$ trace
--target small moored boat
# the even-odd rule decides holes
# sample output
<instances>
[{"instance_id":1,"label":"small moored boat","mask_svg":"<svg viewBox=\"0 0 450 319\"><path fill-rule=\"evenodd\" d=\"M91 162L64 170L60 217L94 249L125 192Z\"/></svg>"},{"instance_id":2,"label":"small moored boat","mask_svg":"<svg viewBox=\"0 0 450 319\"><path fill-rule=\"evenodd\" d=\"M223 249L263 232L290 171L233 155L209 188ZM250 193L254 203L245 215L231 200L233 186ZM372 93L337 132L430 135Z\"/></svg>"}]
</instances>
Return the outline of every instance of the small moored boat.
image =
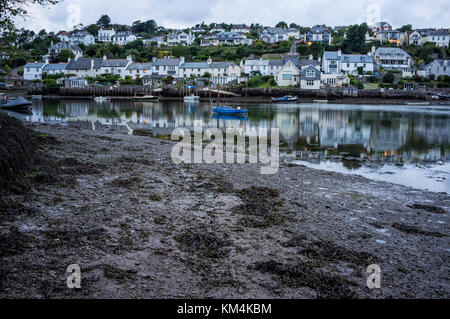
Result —
<instances>
[{"instance_id":1,"label":"small moored boat","mask_svg":"<svg viewBox=\"0 0 450 319\"><path fill-rule=\"evenodd\" d=\"M189 102L195 101L199 101L200 97L193 94L189 95L184 97L184 101L191 101Z\"/></svg>"},{"instance_id":2,"label":"small moored boat","mask_svg":"<svg viewBox=\"0 0 450 319\"><path fill-rule=\"evenodd\" d=\"M282 103L295 102L298 100L298 97L296 96L287 95L279 98L273 98L272 96L272 102Z\"/></svg>"},{"instance_id":3,"label":"small moored boat","mask_svg":"<svg viewBox=\"0 0 450 319\"><path fill-rule=\"evenodd\" d=\"M29 110L29 112L32 108L32 102L31 102L20 96L19 97L10 99L0 105L2 109L17 110Z\"/></svg>"},{"instance_id":4,"label":"small moored boat","mask_svg":"<svg viewBox=\"0 0 450 319\"><path fill-rule=\"evenodd\" d=\"M248 110L246 109L234 108L226 106L217 106L212 108L212 111L217 114L224 115L238 115L245 116L248 112Z\"/></svg>"},{"instance_id":5,"label":"small moored boat","mask_svg":"<svg viewBox=\"0 0 450 319\"><path fill-rule=\"evenodd\" d=\"M101 97L101 96L99 97L94 97L94 101L99 102L105 102L110 101L110 98L106 97Z\"/></svg>"},{"instance_id":6,"label":"small moored boat","mask_svg":"<svg viewBox=\"0 0 450 319\"><path fill-rule=\"evenodd\" d=\"M135 96L133 99L133 101L138 102L158 102L159 98L158 96L149 95L145 95L143 96Z\"/></svg>"},{"instance_id":7,"label":"small moored boat","mask_svg":"<svg viewBox=\"0 0 450 319\"><path fill-rule=\"evenodd\" d=\"M407 101L406 100L405 105L415 105L419 106L424 105L430 105L430 102L411 102Z\"/></svg>"}]
</instances>

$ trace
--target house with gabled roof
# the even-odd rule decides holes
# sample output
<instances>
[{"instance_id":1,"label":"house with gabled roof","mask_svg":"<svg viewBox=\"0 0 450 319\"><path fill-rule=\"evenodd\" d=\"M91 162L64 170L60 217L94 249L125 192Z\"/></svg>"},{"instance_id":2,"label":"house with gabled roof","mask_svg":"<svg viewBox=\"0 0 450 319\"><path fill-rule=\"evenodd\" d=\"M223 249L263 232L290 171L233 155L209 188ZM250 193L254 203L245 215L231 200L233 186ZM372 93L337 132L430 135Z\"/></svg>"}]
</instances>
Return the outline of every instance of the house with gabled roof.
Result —
<instances>
[{"instance_id":1,"label":"house with gabled roof","mask_svg":"<svg viewBox=\"0 0 450 319\"><path fill-rule=\"evenodd\" d=\"M75 75L79 77L95 77L101 74L101 66L103 62L105 57L103 58L80 58L69 61L66 67L66 74Z\"/></svg>"},{"instance_id":2,"label":"house with gabled roof","mask_svg":"<svg viewBox=\"0 0 450 319\"><path fill-rule=\"evenodd\" d=\"M104 56L100 69L101 74L108 74L119 75L123 78L127 75L126 72L127 67L133 62L131 56L127 56L127 58L125 59L108 59Z\"/></svg>"},{"instance_id":3,"label":"house with gabled roof","mask_svg":"<svg viewBox=\"0 0 450 319\"><path fill-rule=\"evenodd\" d=\"M64 75L66 71L67 63L61 62L60 63L50 64L46 64L43 69L43 73L45 73L48 75L55 75L57 74Z\"/></svg>"},{"instance_id":4,"label":"house with gabled roof","mask_svg":"<svg viewBox=\"0 0 450 319\"><path fill-rule=\"evenodd\" d=\"M98 34L97 38L99 42L111 42L113 41L112 38L116 33L117 32L113 29L105 29L101 28L98 30Z\"/></svg>"},{"instance_id":5,"label":"house with gabled roof","mask_svg":"<svg viewBox=\"0 0 450 319\"><path fill-rule=\"evenodd\" d=\"M392 30L392 26L387 22L378 22L373 25L369 26L369 28L373 33L383 31L390 31Z\"/></svg>"},{"instance_id":6,"label":"house with gabled roof","mask_svg":"<svg viewBox=\"0 0 450 319\"><path fill-rule=\"evenodd\" d=\"M432 74L436 80L439 75L447 76L450 76L450 60L437 59L424 66L425 73L427 78L429 78Z\"/></svg>"},{"instance_id":7,"label":"house with gabled roof","mask_svg":"<svg viewBox=\"0 0 450 319\"><path fill-rule=\"evenodd\" d=\"M420 41L421 45L422 45L428 42L433 43L435 43L437 47L449 47L450 35L448 31L449 30L435 30L427 32L424 36L423 35Z\"/></svg>"},{"instance_id":8,"label":"house with gabled roof","mask_svg":"<svg viewBox=\"0 0 450 319\"><path fill-rule=\"evenodd\" d=\"M276 27L266 27L268 28L264 28L259 34L259 37L262 42L271 44L289 40L289 38L288 34L284 29Z\"/></svg>"},{"instance_id":9,"label":"house with gabled roof","mask_svg":"<svg viewBox=\"0 0 450 319\"><path fill-rule=\"evenodd\" d=\"M25 64L23 77L26 80L41 80L44 68L48 63L48 59L44 62L37 62L29 63Z\"/></svg>"},{"instance_id":10,"label":"house with gabled roof","mask_svg":"<svg viewBox=\"0 0 450 319\"><path fill-rule=\"evenodd\" d=\"M273 76L278 73L283 65L283 59L264 59L261 57L255 57L254 55L250 55L245 61L241 61L241 67L244 73L252 76L256 74L267 75Z\"/></svg>"},{"instance_id":11,"label":"house with gabled roof","mask_svg":"<svg viewBox=\"0 0 450 319\"><path fill-rule=\"evenodd\" d=\"M126 67L125 76L129 75L130 76L134 79L138 78L142 78L147 75L151 75L152 73L152 63L131 63Z\"/></svg>"},{"instance_id":12,"label":"house with gabled roof","mask_svg":"<svg viewBox=\"0 0 450 319\"><path fill-rule=\"evenodd\" d=\"M314 25L310 30L305 33L305 39L308 45L314 42L320 42L326 44L331 44L332 38L331 31L324 25Z\"/></svg>"},{"instance_id":13,"label":"house with gabled roof","mask_svg":"<svg viewBox=\"0 0 450 319\"><path fill-rule=\"evenodd\" d=\"M396 47L380 47L375 50L373 46L371 55L373 59L377 65L387 69L400 70L411 67L412 57L407 53L400 48Z\"/></svg>"},{"instance_id":14,"label":"house with gabled roof","mask_svg":"<svg viewBox=\"0 0 450 319\"><path fill-rule=\"evenodd\" d=\"M245 34L250 32L250 28L247 25L243 24L234 24L231 29L231 32L242 33L244 33Z\"/></svg>"},{"instance_id":15,"label":"house with gabled roof","mask_svg":"<svg viewBox=\"0 0 450 319\"><path fill-rule=\"evenodd\" d=\"M321 79L320 62L316 60L313 60L312 56L307 60L300 60L298 56L289 56L284 58L284 65L280 70L275 76L275 80L278 86L298 86L303 89L319 89L321 84Z\"/></svg>"},{"instance_id":16,"label":"house with gabled roof","mask_svg":"<svg viewBox=\"0 0 450 319\"><path fill-rule=\"evenodd\" d=\"M374 72L374 61L370 55L350 54L342 54L341 50L336 51L325 51L323 55L322 62L322 69L323 73L328 74L339 74L344 73L358 75L358 68L362 67L363 73Z\"/></svg>"},{"instance_id":17,"label":"house with gabled roof","mask_svg":"<svg viewBox=\"0 0 450 319\"><path fill-rule=\"evenodd\" d=\"M137 39L136 35L129 31L118 31L120 32L116 32L111 38L112 43L117 45L122 46L134 41Z\"/></svg>"},{"instance_id":18,"label":"house with gabled roof","mask_svg":"<svg viewBox=\"0 0 450 319\"><path fill-rule=\"evenodd\" d=\"M57 37L58 39L63 42L69 42L70 38L70 34L64 31L63 31L61 32L57 35Z\"/></svg>"},{"instance_id":19,"label":"house with gabled roof","mask_svg":"<svg viewBox=\"0 0 450 319\"><path fill-rule=\"evenodd\" d=\"M73 45L67 42L59 42L55 44L52 43L48 50L48 54L51 56L56 57L60 54L62 50L69 50L74 54L75 58L81 57L83 54L83 50L82 52L81 48L76 45Z\"/></svg>"},{"instance_id":20,"label":"house with gabled roof","mask_svg":"<svg viewBox=\"0 0 450 319\"><path fill-rule=\"evenodd\" d=\"M152 74L155 75L169 76L170 75L173 77L178 77L179 75L179 66L185 62L185 57L175 58L166 57L162 58L158 58L154 57L152 61Z\"/></svg>"},{"instance_id":21,"label":"house with gabled roof","mask_svg":"<svg viewBox=\"0 0 450 319\"><path fill-rule=\"evenodd\" d=\"M93 35L86 31L82 31L74 33L70 36L69 41L71 45L76 45L83 44L86 46L88 46L95 43L95 39Z\"/></svg>"}]
</instances>

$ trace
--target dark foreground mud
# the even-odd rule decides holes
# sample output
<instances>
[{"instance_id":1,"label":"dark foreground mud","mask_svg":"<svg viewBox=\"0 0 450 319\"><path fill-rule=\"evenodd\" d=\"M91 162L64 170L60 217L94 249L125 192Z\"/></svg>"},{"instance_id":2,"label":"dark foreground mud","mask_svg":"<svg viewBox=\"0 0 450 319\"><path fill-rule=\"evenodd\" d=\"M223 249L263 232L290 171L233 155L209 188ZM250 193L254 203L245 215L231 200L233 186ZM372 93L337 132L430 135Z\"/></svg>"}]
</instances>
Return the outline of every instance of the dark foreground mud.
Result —
<instances>
[{"instance_id":1,"label":"dark foreground mud","mask_svg":"<svg viewBox=\"0 0 450 319\"><path fill-rule=\"evenodd\" d=\"M450 195L432 193L348 175L344 175L284 164L276 175L260 175L260 166L252 164L219 165L193 164L174 164L170 158L172 142L145 136L130 136L124 128L98 126L96 131L90 130L91 126L79 123L68 127L48 125L25 124L37 132L36 148L40 158L22 172L18 184L24 187L2 187L0 203L0 297L63 298L135 297L140 298L254 298L449 298L449 225ZM381 289L369 290L366 285L366 269L369 264L378 264L382 270ZM82 273L81 289L68 289L66 285L66 267L75 263L80 265Z\"/></svg>"}]
</instances>

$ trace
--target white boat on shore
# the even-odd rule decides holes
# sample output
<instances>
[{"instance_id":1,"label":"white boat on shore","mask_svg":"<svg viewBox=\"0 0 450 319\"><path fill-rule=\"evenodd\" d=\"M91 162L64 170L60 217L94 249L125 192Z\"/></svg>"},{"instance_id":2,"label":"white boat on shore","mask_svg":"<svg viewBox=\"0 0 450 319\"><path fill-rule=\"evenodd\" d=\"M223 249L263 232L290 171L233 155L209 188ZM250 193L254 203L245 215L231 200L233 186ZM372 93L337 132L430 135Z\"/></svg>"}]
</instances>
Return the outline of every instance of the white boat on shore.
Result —
<instances>
[{"instance_id":1,"label":"white boat on shore","mask_svg":"<svg viewBox=\"0 0 450 319\"><path fill-rule=\"evenodd\" d=\"M415 106L413 105L421 106L426 105L430 105L430 102L411 102L407 101L406 100L405 105L411 105Z\"/></svg>"},{"instance_id":2,"label":"white boat on shore","mask_svg":"<svg viewBox=\"0 0 450 319\"><path fill-rule=\"evenodd\" d=\"M193 94L189 95L184 97L184 101L190 101L188 102L199 101L200 99L200 97Z\"/></svg>"},{"instance_id":3,"label":"white boat on shore","mask_svg":"<svg viewBox=\"0 0 450 319\"><path fill-rule=\"evenodd\" d=\"M99 102L105 102L110 101L110 98L108 97L104 97L98 96L100 97L94 97L94 101Z\"/></svg>"}]
</instances>

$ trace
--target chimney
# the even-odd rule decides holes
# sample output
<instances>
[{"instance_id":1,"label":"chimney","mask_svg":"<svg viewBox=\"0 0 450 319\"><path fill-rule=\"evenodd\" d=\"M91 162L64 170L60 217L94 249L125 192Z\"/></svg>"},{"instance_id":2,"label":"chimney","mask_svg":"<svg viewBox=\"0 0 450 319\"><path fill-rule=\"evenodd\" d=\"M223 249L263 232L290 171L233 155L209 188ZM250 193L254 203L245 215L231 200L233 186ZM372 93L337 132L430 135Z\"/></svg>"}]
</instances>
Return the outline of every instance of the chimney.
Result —
<instances>
[{"instance_id":1,"label":"chimney","mask_svg":"<svg viewBox=\"0 0 450 319\"><path fill-rule=\"evenodd\" d=\"M311 53L309 56L309 60L313 60L313 55Z\"/></svg>"},{"instance_id":2,"label":"chimney","mask_svg":"<svg viewBox=\"0 0 450 319\"><path fill-rule=\"evenodd\" d=\"M107 58L105 54L103 57L103 61L105 61Z\"/></svg>"},{"instance_id":3,"label":"chimney","mask_svg":"<svg viewBox=\"0 0 450 319\"><path fill-rule=\"evenodd\" d=\"M157 57L153 57L152 60L153 64L155 61L156 63Z\"/></svg>"},{"instance_id":4,"label":"chimney","mask_svg":"<svg viewBox=\"0 0 450 319\"><path fill-rule=\"evenodd\" d=\"M68 63L72 62L71 61L71 58L69 56L67 64Z\"/></svg>"},{"instance_id":5,"label":"chimney","mask_svg":"<svg viewBox=\"0 0 450 319\"><path fill-rule=\"evenodd\" d=\"M132 62L132 57L133 56L129 55L128 54L127 59L131 64Z\"/></svg>"},{"instance_id":6,"label":"chimney","mask_svg":"<svg viewBox=\"0 0 450 319\"><path fill-rule=\"evenodd\" d=\"M180 56L180 65L185 63L185 57L184 56Z\"/></svg>"},{"instance_id":7,"label":"chimney","mask_svg":"<svg viewBox=\"0 0 450 319\"><path fill-rule=\"evenodd\" d=\"M340 48L338 51L338 57L341 57L342 56L342 52Z\"/></svg>"},{"instance_id":8,"label":"chimney","mask_svg":"<svg viewBox=\"0 0 450 319\"><path fill-rule=\"evenodd\" d=\"M94 68L94 59L91 59L91 70L95 69Z\"/></svg>"}]
</instances>

